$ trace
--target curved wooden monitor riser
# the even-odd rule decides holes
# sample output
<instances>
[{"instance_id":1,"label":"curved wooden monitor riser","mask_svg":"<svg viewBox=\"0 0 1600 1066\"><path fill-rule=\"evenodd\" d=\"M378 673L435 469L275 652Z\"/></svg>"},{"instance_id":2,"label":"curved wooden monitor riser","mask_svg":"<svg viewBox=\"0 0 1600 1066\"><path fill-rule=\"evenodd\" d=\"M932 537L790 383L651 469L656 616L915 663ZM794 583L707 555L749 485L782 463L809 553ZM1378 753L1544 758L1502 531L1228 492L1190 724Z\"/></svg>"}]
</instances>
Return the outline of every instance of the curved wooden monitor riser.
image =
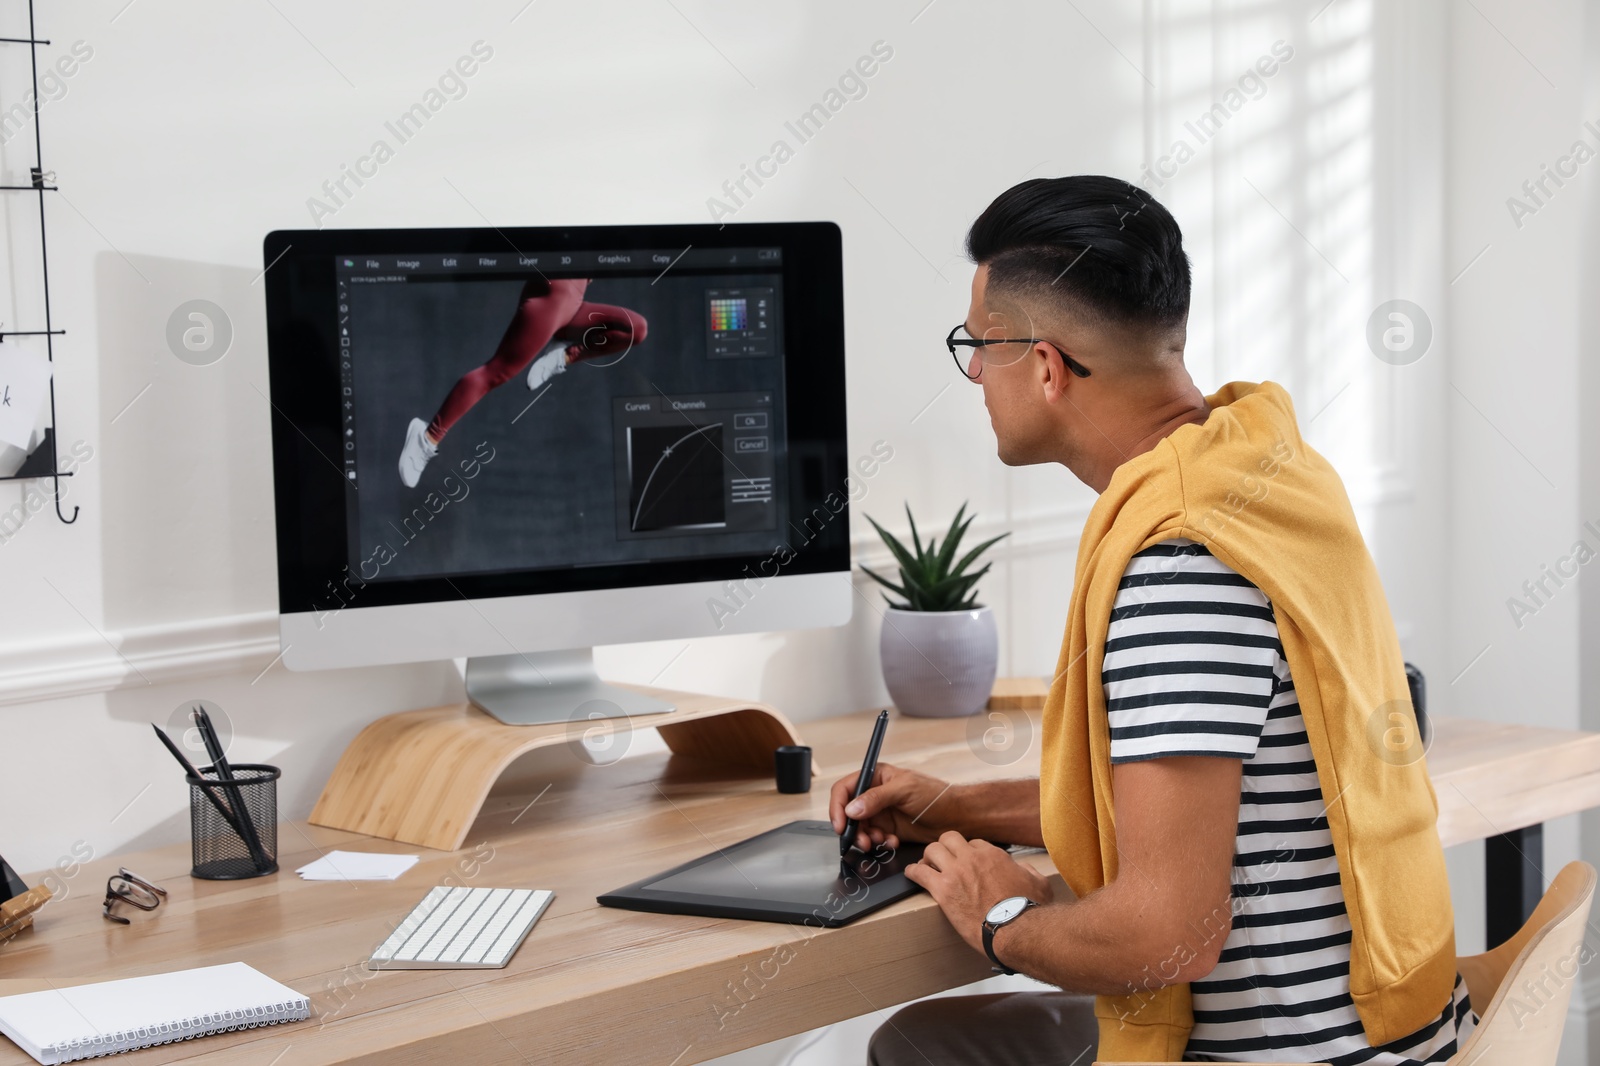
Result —
<instances>
[{"instance_id":1,"label":"curved wooden monitor riser","mask_svg":"<svg viewBox=\"0 0 1600 1066\"><path fill-rule=\"evenodd\" d=\"M513 761L530 750L559 745L581 745L588 731L609 728L656 729L671 752L772 772L774 748L801 743L791 722L776 709L760 703L627 685L673 703L674 711L624 720L579 721L533 726L508 726L466 703L398 713L376 720L360 732L343 753L309 818L313 824L446 851L459 850L495 782Z\"/></svg>"}]
</instances>

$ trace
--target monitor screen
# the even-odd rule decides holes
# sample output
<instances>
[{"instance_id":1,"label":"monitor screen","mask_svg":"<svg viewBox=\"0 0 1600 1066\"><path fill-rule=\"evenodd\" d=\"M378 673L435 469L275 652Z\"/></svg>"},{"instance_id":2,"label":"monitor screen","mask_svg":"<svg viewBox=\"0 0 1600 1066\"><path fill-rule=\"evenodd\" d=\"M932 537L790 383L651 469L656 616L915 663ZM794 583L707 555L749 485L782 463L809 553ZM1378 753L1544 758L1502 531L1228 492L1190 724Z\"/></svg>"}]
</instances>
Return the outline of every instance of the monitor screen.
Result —
<instances>
[{"instance_id":1,"label":"monitor screen","mask_svg":"<svg viewBox=\"0 0 1600 1066\"><path fill-rule=\"evenodd\" d=\"M348 394L343 465L356 491L345 496L350 566L374 581L749 554L768 548L790 509L777 460L786 454L781 247L727 249L625 249L558 254L341 254L334 265L340 294L341 371ZM407 485L397 465L416 419L441 439L415 484Z\"/></svg>"},{"instance_id":2,"label":"monitor screen","mask_svg":"<svg viewBox=\"0 0 1600 1066\"><path fill-rule=\"evenodd\" d=\"M786 574L848 569L842 308L838 230L826 222L711 226L543 229L299 231L269 234L265 248L278 514L280 607L285 612L372 606L724 579L771 572L774 553L783 553Z\"/></svg>"}]
</instances>

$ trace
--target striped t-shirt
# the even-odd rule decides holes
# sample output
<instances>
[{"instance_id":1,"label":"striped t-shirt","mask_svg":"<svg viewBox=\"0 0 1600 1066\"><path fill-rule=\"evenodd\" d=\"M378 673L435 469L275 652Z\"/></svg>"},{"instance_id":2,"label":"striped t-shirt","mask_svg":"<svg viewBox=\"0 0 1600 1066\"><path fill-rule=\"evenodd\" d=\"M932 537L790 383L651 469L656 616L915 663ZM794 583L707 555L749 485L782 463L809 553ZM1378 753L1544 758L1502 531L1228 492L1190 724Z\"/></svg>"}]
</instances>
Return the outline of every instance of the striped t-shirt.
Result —
<instances>
[{"instance_id":1,"label":"striped t-shirt","mask_svg":"<svg viewBox=\"0 0 1600 1066\"><path fill-rule=\"evenodd\" d=\"M1443 1062L1455 1053L1477 1021L1459 974L1452 1002L1423 1030L1377 1049L1368 1044L1349 990L1351 931L1313 757L1270 601L1257 587L1190 539L1173 538L1136 553L1119 585L1108 630L1102 676L1109 719L1112 764L1171 756L1207 755L1243 759L1241 799L1232 871L1233 919L1217 967L1205 978L1191 983L1194 1022L1185 1061L1311 1061L1388 1066Z\"/></svg>"}]
</instances>

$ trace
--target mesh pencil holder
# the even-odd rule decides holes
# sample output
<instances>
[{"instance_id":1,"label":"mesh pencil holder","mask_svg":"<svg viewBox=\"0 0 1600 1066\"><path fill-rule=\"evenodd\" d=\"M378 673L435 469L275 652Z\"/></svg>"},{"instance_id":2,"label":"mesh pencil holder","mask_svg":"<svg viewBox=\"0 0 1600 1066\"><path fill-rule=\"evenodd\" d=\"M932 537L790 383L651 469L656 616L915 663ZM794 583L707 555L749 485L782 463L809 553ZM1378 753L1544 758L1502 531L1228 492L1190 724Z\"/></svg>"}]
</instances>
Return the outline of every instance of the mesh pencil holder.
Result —
<instances>
[{"instance_id":1,"label":"mesh pencil holder","mask_svg":"<svg viewBox=\"0 0 1600 1066\"><path fill-rule=\"evenodd\" d=\"M198 768L203 780L189 775L192 846L192 877L217 880L247 879L277 872L277 782L282 773L278 767L261 764L231 764L233 784L222 784L213 766ZM238 808L249 814L248 827L259 841L262 863L257 862L236 823L219 808L219 803L231 813Z\"/></svg>"}]
</instances>

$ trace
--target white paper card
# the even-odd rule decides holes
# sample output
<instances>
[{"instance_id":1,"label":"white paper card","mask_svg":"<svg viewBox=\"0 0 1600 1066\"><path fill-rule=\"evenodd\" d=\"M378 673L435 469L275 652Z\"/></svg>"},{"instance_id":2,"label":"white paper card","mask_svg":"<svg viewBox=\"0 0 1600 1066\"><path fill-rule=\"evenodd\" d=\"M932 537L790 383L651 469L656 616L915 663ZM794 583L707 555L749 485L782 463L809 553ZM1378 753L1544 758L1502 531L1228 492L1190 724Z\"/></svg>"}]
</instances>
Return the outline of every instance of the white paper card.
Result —
<instances>
[{"instance_id":1,"label":"white paper card","mask_svg":"<svg viewBox=\"0 0 1600 1066\"><path fill-rule=\"evenodd\" d=\"M412 854L361 853L336 850L328 853L321 858L299 868L297 872L304 880L343 881L366 880L395 880L419 861L419 856Z\"/></svg>"},{"instance_id":2,"label":"white paper card","mask_svg":"<svg viewBox=\"0 0 1600 1066\"><path fill-rule=\"evenodd\" d=\"M0 344L0 441L18 448L26 449L35 429L40 412L47 400L51 371L50 363L44 357L11 345Z\"/></svg>"}]
</instances>

